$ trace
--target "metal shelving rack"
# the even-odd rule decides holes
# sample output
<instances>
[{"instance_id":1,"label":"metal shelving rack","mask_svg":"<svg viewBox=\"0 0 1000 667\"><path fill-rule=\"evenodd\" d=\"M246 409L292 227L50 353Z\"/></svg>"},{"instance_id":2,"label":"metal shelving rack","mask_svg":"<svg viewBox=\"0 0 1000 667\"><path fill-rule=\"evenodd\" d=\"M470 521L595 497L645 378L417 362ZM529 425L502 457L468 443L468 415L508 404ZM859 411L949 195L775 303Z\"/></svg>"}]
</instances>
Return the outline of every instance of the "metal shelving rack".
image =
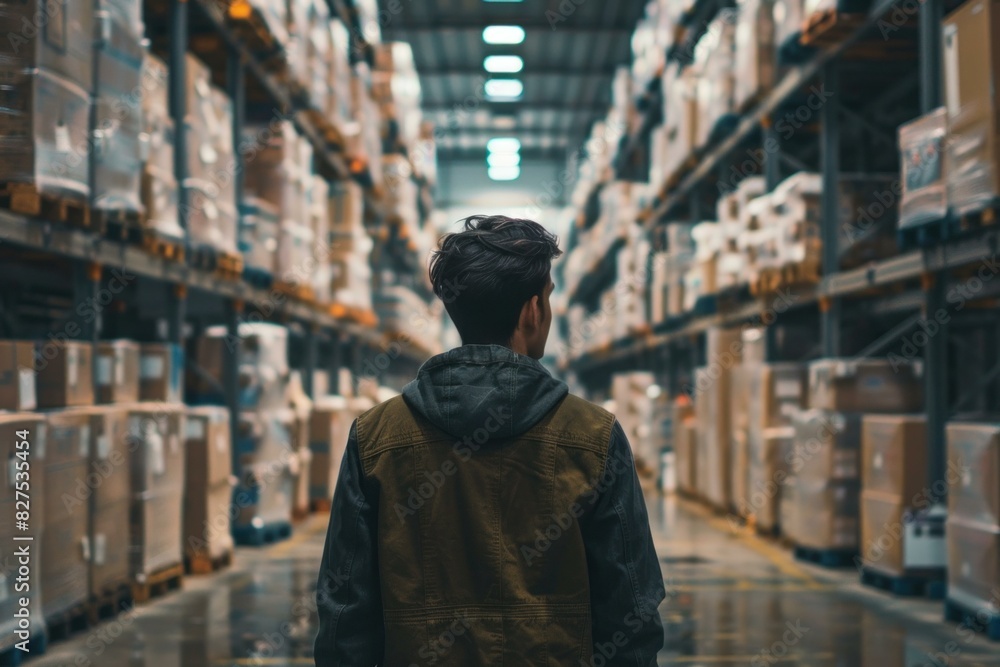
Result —
<instances>
[{"instance_id":1,"label":"metal shelving rack","mask_svg":"<svg viewBox=\"0 0 1000 667\"><path fill-rule=\"evenodd\" d=\"M347 365L356 375L362 374L365 360L379 355L391 341L378 330L336 318L319 309L241 281L220 280L210 272L148 254L136 246L69 227L0 210L0 246L10 261L0 270L15 287L25 275L37 276L38 292L70 289L73 304L97 303L114 274L130 276L127 286L114 301L115 310L102 310L97 317L75 322L72 310L51 315L53 324L80 334L69 337L95 342L108 333L141 341L169 342L181 345L209 327L224 325L234 341L241 321L267 321L287 324L293 336L289 351L293 367L302 371L306 392L312 394L312 371L318 368L330 369L331 391L339 391L337 369ZM179 184L187 176L187 144L184 119L186 104L186 58L196 11L200 30L207 24L225 47L224 71L213 70L214 79L223 80L233 103L233 146L240 146L247 114L248 77L265 92L275 110L293 123L315 148L317 171L329 180L363 178L337 147L329 145L290 92L226 23L224 4L207 0L146 0L145 14L155 13L164 19L158 29L166 32L166 53L161 53L170 68L170 112L175 121L175 169ZM0 326L9 337L44 336L52 327L28 326L6 300L0 303ZM235 428L238 415L238 371L240 351L238 346L227 346L225 394ZM356 13L346 0L329 0L334 15L346 21L355 41L361 40ZM427 355L423 350L397 346L394 363L416 365ZM378 214L382 207L378 195L369 188L365 190L366 206ZM181 226L187 229L185 210L189 201L180 187ZM237 149L235 171L239 203L242 166ZM32 311L57 313L40 299ZM44 262L44 271L31 268Z\"/></svg>"},{"instance_id":2,"label":"metal shelving rack","mask_svg":"<svg viewBox=\"0 0 1000 667\"><path fill-rule=\"evenodd\" d=\"M976 265L995 257L1000 245L1000 229L986 226L976 233L907 252L848 271L830 271L813 288L797 290L787 317L804 321L816 334L816 356L864 356L881 352L922 321L948 307L948 297ZM732 132L702 154L696 165L675 184L665 184L650 205L639 214L639 221L649 233L665 221L703 220L706 189L712 178L730 166L741 147L777 140L772 119L778 110L810 83L819 80L830 90L841 92L854 83L845 80L842 70L850 49L869 36L895 5L888 0L875 0L863 21L836 44L815 52L789 69L770 92L738 122ZM652 329L563 361L562 370L574 373L583 385L600 393L608 387L611 373L639 369L654 370L672 395L681 392L685 372L691 382L695 366L704 365L704 334L710 327L763 324L769 303L755 300L735 304L706 317L687 316L653 324ZM955 381L950 375L948 325L942 324L938 335L929 336L923 351L929 450L928 484L943 479L945 470L945 424L967 396L951 401ZM818 163L825 191L821 203L821 232L826 249L836 249L840 213L836 195L837 181L843 169L844 141L843 111L837 94L819 110ZM941 104L941 34L945 0L928 0L919 7L916 29L919 101L911 117L935 108ZM856 320L897 317L866 345L849 350L842 333L852 316ZM614 279L612 269L577 287L569 302L590 303ZM761 173L769 190L779 183L782 151L766 151ZM1000 298L1000 281L985 282L975 298L985 300ZM1000 309L993 308L983 321L987 331L1000 332ZM982 373L976 392L996 382L1000 366ZM768 359L782 356L769 334ZM635 150L636 137L626 137L621 146ZM824 266L837 266L837 255L824 256ZM721 8L719 0L699 0L696 4ZM983 349L979 357L991 360L993 353ZM996 341L995 334L983 336L983 341Z\"/></svg>"}]
</instances>

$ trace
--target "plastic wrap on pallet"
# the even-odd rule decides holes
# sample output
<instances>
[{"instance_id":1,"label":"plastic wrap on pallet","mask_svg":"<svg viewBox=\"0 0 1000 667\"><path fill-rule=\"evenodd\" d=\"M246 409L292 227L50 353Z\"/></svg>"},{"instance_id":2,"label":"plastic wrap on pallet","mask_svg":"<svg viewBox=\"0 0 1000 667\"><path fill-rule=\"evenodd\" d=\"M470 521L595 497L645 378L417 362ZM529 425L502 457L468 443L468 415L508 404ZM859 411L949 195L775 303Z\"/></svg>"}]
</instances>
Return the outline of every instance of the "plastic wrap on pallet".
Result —
<instances>
[{"instance_id":1,"label":"plastic wrap on pallet","mask_svg":"<svg viewBox=\"0 0 1000 667\"><path fill-rule=\"evenodd\" d=\"M799 479L814 481L845 480L860 480L861 415L857 413L843 413L814 409L798 411L792 418L792 425L795 431L795 456L800 463L795 471Z\"/></svg>"},{"instance_id":2,"label":"plastic wrap on pallet","mask_svg":"<svg viewBox=\"0 0 1000 667\"><path fill-rule=\"evenodd\" d=\"M115 340L113 341L100 341L97 346L95 383L96 393L96 402L107 404L135 403L139 398L140 368L140 344L127 340Z\"/></svg>"},{"instance_id":3,"label":"plastic wrap on pallet","mask_svg":"<svg viewBox=\"0 0 1000 667\"><path fill-rule=\"evenodd\" d=\"M955 212L962 214L993 206L1000 195L1000 150L997 146L1000 132L995 121L1000 109L994 93L1000 83L1000 68L997 63L997 19L1000 9L993 0L976 0L964 4L946 17L943 29L944 41L944 88L948 130L945 169L948 186L948 203Z\"/></svg>"},{"instance_id":4,"label":"plastic wrap on pallet","mask_svg":"<svg viewBox=\"0 0 1000 667\"><path fill-rule=\"evenodd\" d=\"M237 462L237 485L234 492L234 514L233 525L236 530L259 530L269 525L290 523L292 517L293 489L293 471L295 455L291 440L292 434L293 413L289 410L274 410L241 413L237 435L234 440Z\"/></svg>"},{"instance_id":5,"label":"plastic wrap on pallet","mask_svg":"<svg viewBox=\"0 0 1000 667\"><path fill-rule=\"evenodd\" d=\"M309 435L309 446L312 455L309 494L311 500L331 502L352 422L358 415L351 409L349 400L340 396L329 396L316 401L310 420Z\"/></svg>"},{"instance_id":6,"label":"plastic wrap on pallet","mask_svg":"<svg viewBox=\"0 0 1000 667\"><path fill-rule=\"evenodd\" d=\"M1000 456L1000 420L986 421L954 421L947 425L948 474L947 479L949 484L948 501L949 518L958 518L967 522L995 527L1000 526Z\"/></svg>"},{"instance_id":7,"label":"plastic wrap on pallet","mask_svg":"<svg viewBox=\"0 0 1000 667\"><path fill-rule=\"evenodd\" d=\"M780 502L780 522L782 533L798 546L822 550L853 550L859 547L859 484L857 480L845 481L805 481L793 474L788 477L781 491Z\"/></svg>"},{"instance_id":8,"label":"plastic wrap on pallet","mask_svg":"<svg viewBox=\"0 0 1000 667\"><path fill-rule=\"evenodd\" d=\"M695 50L695 61L692 67L698 74L697 88L698 120L696 127L695 146L706 146L718 122L733 111L735 39L735 26L738 14L737 9L725 9L720 11L719 15L708 27L706 35L700 40Z\"/></svg>"},{"instance_id":9,"label":"plastic wrap on pallet","mask_svg":"<svg viewBox=\"0 0 1000 667\"><path fill-rule=\"evenodd\" d=\"M147 52L144 56L142 71L142 114L143 130L141 135L143 159L140 188L142 205L145 211L145 222L146 228L165 238L179 241L184 238L184 230L180 225L178 205L178 188L174 168L174 123L169 111L169 75L165 63Z\"/></svg>"},{"instance_id":10,"label":"plastic wrap on pallet","mask_svg":"<svg viewBox=\"0 0 1000 667\"><path fill-rule=\"evenodd\" d=\"M5 2L0 5L0 34L6 35L0 50L0 67L8 73L18 72L27 73L39 70L66 79L74 86L90 91L93 83L92 61L95 27L93 2L67 2L53 3L47 0L25 0L21 2ZM52 108L53 117L58 119L58 112Z\"/></svg>"},{"instance_id":11,"label":"plastic wrap on pallet","mask_svg":"<svg viewBox=\"0 0 1000 667\"><path fill-rule=\"evenodd\" d=\"M653 419L655 400L651 395L651 389L656 383L654 375L649 372L616 373L612 378L610 395L615 404L615 413L630 443L637 468L642 472L649 474L656 469L663 443L659 434L653 432Z\"/></svg>"},{"instance_id":12,"label":"plastic wrap on pallet","mask_svg":"<svg viewBox=\"0 0 1000 667\"><path fill-rule=\"evenodd\" d=\"M138 97L141 93L144 50L139 38L131 34L128 27L114 20L107 20L105 34L96 51L98 70L98 87L96 105L96 124L94 132L95 169L94 178L95 187L94 204L96 208L108 211L125 211L142 213L143 207L140 195L143 153L141 135L143 130L142 105Z\"/></svg>"},{"instance_id":13,"label":"plastic wrap on pallet","mask_svg":"<svg viewBox=\"0 0 1000 667\"><path fill-rule=\"evenodd\" d=\"M364 67L353 69L351 79L351 100L353 105L351 113L351 122L345 126L344 135L346 153L367 162L368 172L375 186L379 188L382 184L382 137L378 123L372 123L370 119L379 117L380 111L364 83Z\"/></svg>"},{"instance_id":14,"label":"plastic wrap on pallet","mask_svg":"<svg viewBox=\"0 0 1000 667\"><path fill-rule=\"evenodd\" d=\"M132 480L131 539L131 575L141 583L150 575L169 567L183 563L182 512L184 489L185 454L183 441L184 431L184 406L179 404L157 403L132 405L128 411L129 448L131 453Z\"/></svg>"},{"instance_id":15,"label":"plastic wrap on pallet","mask_svg":"<svg viewBox=\"0 0 1000 667\"><path fill-rule=\"evenodd\" d=\"M285 217L279 225L275 272L277 278L288 283L298 285L311 285L316 264L315 253L315 240L312 229L308 225Z\"/></svg>"},{"instance_id":16,"label":"plastic wrap on pallet","mask_svg":"<svg viewBox=\"0 0 1000 667\"><path fill-rule=\"evenodd\" d=\"M97 596L115 589L128 581L130 573L128 531L122 529L129 523L131 500L131 489L129 469L129 454L127 438L127 409L123 406L88 408L90 423L89 466L91 473L99 471L103 481L93 488L89 537L90 559L90 594Z\"/></svg>"},{"instance_id":17,"label":"plastic wrap on pallet","mask_svg":"<svg viewBox=\"0 0 1000 667\"><path fill-rule=\"evenodd\" d=\"M231 497L232 443L230 432L229 411L226 407L207 407L187 408L185 419L185 451L186 463L183 526L183 545L185 554L189 557L197 555L217 559L232 550L230 506Z\"/></svg>"},{"instance_id":18,"label":"plastic wrap on pallet","mask_svg":"<svg viewBox=\"0 0 1000 667\"><path fill-rule=\"evenodd\" d=\"M66 504L64 497L68 490L75 489L78 482L87 477L89 460L91 416L87 408L49 412L47 416L47 442L43 452L34 452L43 455L44 485L35 485L43 496L42 504L43 514L32 518L41 520L40 566L43 585L42 607L46 618L68 611L87 600L90 551L88 528L88 502Z\"/></svg>"},{"instance_id":19,"label":"plastic wrap on pallet","mask_svg":"<svg viewBox=\"0 0 1000 667\"><path fill-rule=\"evenodd\" d=\"M342 132L345 124L351 122L354 105L352 98L352 71L349 60L350 46L350 35L344 24L339 20L330 20L327 25L331 47L331 57L327 68L328 82L328 95L325 108L328 117L332 119Z\"/></svg>"},{"instance_id":20,"label":"plastic wrap on pallet","mask_svg":"<svg viewBox=\"0 0 1000 667\"><path fill-rule=\"evenodd\" d=\"M773 0L745 0L741 5L734 36L735 46L734 108L738 110L745 108L749 103L759 99L774 86L776 76L774 6Z\"/></svg>"},{"instance_id":21,"label":"plastic wrap on pallet","mask_svg":"<svg viewBox=\"0 0 1000 667\"><path fill-rule=\"evenodd\" d=\"M285 46L284 51L289 75L294 83L303 90L307 90L311 79L310 67L310 41L311 33L310 16L315 0L288 0L288 41Z\"/></svg>"},{"instance_id":22,"label":"plastic wrap on pallet","mask_svg":"<svg viewBox=\"0 0 1000 667\"><path fill-rule=\"evenodd\" d=\"M241 208L240 248L246 267L267 272L273 275L275 271L280 221L280 214L276 207L269 203L259 199L254 198L246 200Z\"/></svg>"},{"instance_id":23,"label":"plastic wrap on pallet","mask_svg":"<svg viewBox=\"0 0 1000 667\"><path fill-rule=\"evenodd\" d=\"M130 36L137 40L144 39L145 25L142 17L143 9L143 0L97 0L98 11L105 12L112 21L116 22L127 31Z\"/></svg>"},{"instance_id":24,"label":"plastic wrap on pallet","mask_svg":"<svg viewBox=\"0 0 1000 667\"><path fill-rule=\"evenodd\" d=\"M70 80L44 70L31 73L15 71L9 73L8 92L0 109L0 181L32 184L42 193L68 196L81 201L89 196L89 162L87 155L89 116L89 93Z\"/></svg>"},{"instance_id":25,"label":"plastic wrap on pallet","mask_svg":"<svg viewBox=\"0 0 1000 667\"><path fill-rule=\"evenodd\" d=\"M784 485L790 473L790 463L794 442L794 430L790 427L772 427L764 430L760 436L760 445L758 450L748 449L748 466L746 499L744 507L737 507L747 514L753 516L755 525L763 531L776 531L780 525L780 504Z\"/></svg>"},{"instance_id":26,"label":"plastic wrap on pallet","mask_svg":"<svg viewBox=\"0 0 1000 667\"><path fill-rule=\"evenodd\" d=\"M1000 527L972 523L948 516L945 529L948 548L948 597L969 609L995 614L997 592L1000 582Z\"/></svg>"},{"instance_id":27,"label":"plastic wrap on pallet","mask_svg":"<svg viewBox=\"0 0 1000 667\"><path fill-rule=\"evenodd\" d=\"M899 228L903 229L942 220L947 216L947 193L943 154L947 129L947 117L945 109L941 107L899 127L898 133L900 149L902 191L899 210Z\"/></svg>"},{"instance_id":28,"label":"plastic wrap on pallet","mask_svg":"<svg viewBox=\"0 0 1000 667\"><path fill-rule=\"evenodd\" d=\"M12 571L17 558L16 552L23 543L14 539L24 532L17 530L15 519L18 511L17 487L11 481L15 479L17 454L26 450L19 444L25 441L25 430L29 436L29 454L33 462L42 463L42 456L47 450L47 431L44 415L22 412L0 413L0 455L4 464L4 483L0 485L0 562L11 565L5 567L5 575L0 580L0 651L11 648L18 639L14 633L18 629L24 629L15 615L21 607L21 598L27 598L30 617L26 621L33 637L41 636L44 632L44 615L42 610L41 569L39 562L33 563L27 578L28 590L15 588L18 582ZM48 488L44 481L44 465L31 465L31 482L36 491L32 500L32 530L42 529L44 521L44 503L41 490ZM56 511L64 512L60 504Z\"/></svg>"},{"instance_id":29,"label":"plastic wrap on pallet","mask_svg":"<svg viewBox=\"0 0 1000 667\"><path fill-rule=\"evenodd\" d=\"M904 362L875 359L845 359L829 358L813 361L809 366L809 382L808 393L809 407L842 412L892 413L904 413L921 411L923 407L924 384L920 362Z\"/></svg>"}]
</instances>

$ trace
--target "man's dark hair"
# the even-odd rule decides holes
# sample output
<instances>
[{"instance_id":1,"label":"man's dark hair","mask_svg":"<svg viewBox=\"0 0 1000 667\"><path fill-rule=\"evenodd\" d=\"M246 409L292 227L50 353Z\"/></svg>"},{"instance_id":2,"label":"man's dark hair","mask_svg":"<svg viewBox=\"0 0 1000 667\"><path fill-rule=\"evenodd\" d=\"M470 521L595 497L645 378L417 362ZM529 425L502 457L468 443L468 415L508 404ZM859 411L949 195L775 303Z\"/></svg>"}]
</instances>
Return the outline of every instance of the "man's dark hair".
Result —
<instances>
[{"instance_id":1,"label":"man's dark hair","mask_svg":"<svg viewBox=\"0 0 1000 667\"><path fill-rule=\"evenodd\" d=\"M430 277L435 294L443 301L465 344L507 344L515 331L523 305L534 296L542 294L549 284L552 259L561 255L557 238L537 222L500 216L475 215L464 219L464 231L444 235L430 263Z\"/></svg>"}]
</instances>

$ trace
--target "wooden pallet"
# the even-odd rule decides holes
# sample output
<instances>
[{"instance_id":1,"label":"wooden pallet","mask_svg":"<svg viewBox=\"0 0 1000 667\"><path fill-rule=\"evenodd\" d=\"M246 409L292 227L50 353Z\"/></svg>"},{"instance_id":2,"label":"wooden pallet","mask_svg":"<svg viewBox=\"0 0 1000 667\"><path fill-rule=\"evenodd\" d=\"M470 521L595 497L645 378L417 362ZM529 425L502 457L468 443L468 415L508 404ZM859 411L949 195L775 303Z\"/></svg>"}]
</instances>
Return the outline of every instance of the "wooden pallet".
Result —
<instances>
[{"instance_id":1,"label":"wooden pallet","mask_svg":"<svg viewBox=\"0 0 1000 667\"><path fill-rule=\"evenodd\" d=\"M329 305L326 309L329 315L335 318L354 322L366 326L374 327L378 323L378 319L373 311L338 303L334 303Z\"/></svg>"},{"instance_id":2,"label":"wooden pallet","mask_svg":"<svg viewBox=\"0 0 1000 667\"><path fill-rule=\"evenodd\" d=\"M817 48L826 48L840 44L851 34L857 31L864 23L866 18L864 14L839 12L835 7L815 12L806 19L800 42L804 45Z\"/></svg>"},{"instance_id":3,"label":"wooden pallet","mask_svg":"<svg viewBox=\"0 0 1000 667\"><path fill-rule=\"evenodd\" d=\"M981 209L967 212L961 214L956 217L953 223L953 228L960 233L971 232L986 227L992 226L997 224L998 216L998 209L1000 209L1000 203L992 202L989 205Z\"/></svg>"},{"instance_id":4,"label":"wooden pallet","mask_svg":"<svg viewBox=\"0 0 1000 667\"><path fill-rule=\"evenodd\" d=\"M944 607L944 616L946 621L959 623L977 632L985 634L988 638L994 641L1000 641L1000 615L993 607L976 609L946 597Z\"/></svg>"},{"instance_id":5,"label":"wooden pallet","mask_svg":"<svg viewBox=\"0 0 1000 667\"><path fill-rule=\"evenodd\" d=\"M132 597L136 604L144 603L154 598L162 596L171 591L181 589L183 585L184 566L181 562L167 567L145 577L143 581L136 581L132 583Z\"/></svg>"},{"instance_id":6,"label":"wooden pallet","mask_svg":"<svg viewBox=\"0 0 1000 667\"><path fill-rule=\"evenodd\" d=\"M242 256L223 252L217 255L216 262L215 274L222 279L237 282L243 278L244 260Z\"/></svg>"},{"instance_id":7,"label":"wooden pallet","mask_svg":"<svg viewBox=\"0 0 1000 667\"><path fill-rule=\"evenodd\" d=\"M315 303L315 293L311 286L279 280L276 280L273 285L273 289L277 292L295 300L306 303Z\"/></svg>"},{"instance_id":8,"label":"wooden pallet","mask_svg":"<svg viewBox=\"0 0 1000 667\"><path fill-rule=\"evenodd\" d=\"M157 256L172 262L183 263L186 255L184 246L182 242L161 235L148 229L144 231L142 239L142 247L144 251L152 255Z\"/></svg>"},{"instance_id":9,"label":"wooden pallet","mask_svg":"<svg viewBox=\"0 0 1000 667\"><path fill-rule=\"evenodd\" d=\"M758 273L755 279L751 281L750 286L751 294L755 297L760 297L775 293L781 288L782 272L780 268L770 267L758 269Z\"/></svg>"},{"instance_id":10,"label":"wooden pallet","mask_svg":"<svg viewBox=\"0 0 1000 667\"><path fill-rule=\"evenodd\" d=\"M870 567L862 567L860 575L860 582L864 585L880 589L901 597L926 597L932 599L944 599L946 591L945 574L944 570L925 575L917 574L909 574L895 575L883 572Z\"/></svg>"},{"instance_id":11,"label":"wooden pallet","mask_svg":"<svg viewBox=\"0 0 1000 667\"><path fill-rule=\"evenodd\" d=\"M139 245L142 242L144 215L138 211L94 209L91 214L97 221L98 226L103 230L104 237L112 240Z\"/></svg>"},{"instance_id":12,"label":"wooden pallet","mask_svg":"<svg viewBox=\"0 0 1000 667\"><path fill-rule=\"evenodd\" d=\"M188 574L199 575L210 574L219 570L227 568L231 566L233 561L234 551L230 548L220 555L214 556L205 552L198 552L187 557L185 564L185 569Z\"/></svg>"},{"instance_id":13,"label":"wooden pallet","mask_svg":"<svg viewBox=\"0 0 1000 667\"><path fill-rule=\"evenodd\" d=\"M857 551L852 549L818 549L801 546L796 546L793 552L795 559L816 564L829 568L841 568L854 566L855 560L857 557Z\"/></svg>"},{"instance_id":14,"label":"wooden pallet","mask_svg":"<svg viewBox=\"0 0 1000 667\"><path fill-rule=\"evenodd\" d=\"M106 586L99 593L91 594L88 603L88 620L91 625L97 625L100 621L115 617L132 603L132 587L126 579L116 584Z\"/></svg>"},{"instance_id":15,"label":"wooden pallet","mask_svg":"<svg viewBox=\"0 0 1000 667\"><path fill-rule=\"evenodd\" d=\"M100 233L100 229L88 206L85 202L71 196L61 196L39 191L34 183L7 182L0 185L0 207L11 212L38 218Z\"/></svg>"}]
</instances>

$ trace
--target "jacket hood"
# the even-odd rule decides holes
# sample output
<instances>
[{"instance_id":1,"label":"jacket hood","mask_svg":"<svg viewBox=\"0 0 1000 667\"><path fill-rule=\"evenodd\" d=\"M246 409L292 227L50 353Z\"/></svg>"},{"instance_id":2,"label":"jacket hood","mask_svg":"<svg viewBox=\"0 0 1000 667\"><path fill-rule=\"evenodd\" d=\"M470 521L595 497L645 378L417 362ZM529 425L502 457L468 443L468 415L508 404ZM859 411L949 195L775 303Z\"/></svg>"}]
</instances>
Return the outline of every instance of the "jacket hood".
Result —
<instances>
[{"instance_id":1,"label":"jacket hood","mask_svg":"<svg viewBox=\"0 0 1000 667\"><path fill-rule=\"evenodd\" d=\"M415 379L404 387L402 394L408 406L445 432L459 439L474 436L481 440L483 430L489 434L489 439L499 439L517 436L534 426L568 394L568 385L556 379L537 361L497 345L465 345L429 359L421 367Z\"/></svg>"}]
</instances>

